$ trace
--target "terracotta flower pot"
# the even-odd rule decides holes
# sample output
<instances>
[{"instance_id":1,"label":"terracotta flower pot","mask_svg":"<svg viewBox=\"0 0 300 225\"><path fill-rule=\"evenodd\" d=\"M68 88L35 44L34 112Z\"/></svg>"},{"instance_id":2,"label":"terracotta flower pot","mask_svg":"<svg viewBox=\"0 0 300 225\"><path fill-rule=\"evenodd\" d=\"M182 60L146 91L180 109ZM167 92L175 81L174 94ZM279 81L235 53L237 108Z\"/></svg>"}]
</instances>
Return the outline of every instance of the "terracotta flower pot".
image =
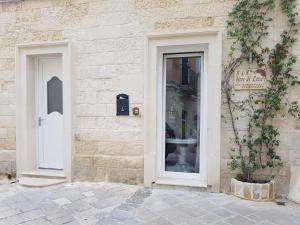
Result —
<instances>
[{"instance_id":1,"label":"terracotta flower pot","mask_svg":"<svg viewBox=\"0 0 300 225\"><path fill-rule=\"evenodd\" d=\"M249 200L256 201L273 201L275 198L275 181L273 180L267 183L249 183L240 181L232 177L231 182L231 190L232 194L238 197Z\"/></svg>"}]
</instances>

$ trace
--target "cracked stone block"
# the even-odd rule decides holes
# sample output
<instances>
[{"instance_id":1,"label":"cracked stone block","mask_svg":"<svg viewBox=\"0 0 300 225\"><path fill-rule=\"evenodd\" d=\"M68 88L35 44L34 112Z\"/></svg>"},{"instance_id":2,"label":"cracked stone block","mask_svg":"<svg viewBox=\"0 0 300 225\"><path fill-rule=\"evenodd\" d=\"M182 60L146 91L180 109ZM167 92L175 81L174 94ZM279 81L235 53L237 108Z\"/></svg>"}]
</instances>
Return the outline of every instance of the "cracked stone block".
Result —
<instances>
[{"instance_id":1,"label":"cracked stone block","mask_svg":"<svg viewBox=\"0 0 300 225\"><path fill-rule=\"evenodd\" d=\"M92 191L87 191L89 192L83 192L82 195L84 195L86 197L91 197L95 195Z\"/></svg>"},{"instance_id":2,"label":"cracked stone block","mask_svg":"<svg viewBox=\"0 0 300 225\"><path fill-rule=\"evenodd\" d=\"M68 204L71 204L71 200L70 202L67 198L61 198L53 200L56 204L60 205L60 206Z\"/></svg>"},{"instance_id":3,"label":"cracked stone block","mask_svg":"<svg viewBox=\"0 0 300 225\"><path fill-rule=\"evenodd\" d=\"M253 187L253 199L255 200L257 200L261 199L261 186L258 184L253 184L252 189Z\"/></svg>"},{"instance_id":4,"label":"cracked stone block","mask_svg":"<svg viewBox=\"0 0 300 225\"><path fill-rule=\"evenodd\" d=\"M31 220L39 218L45 216L43 212L41 211L43 210L37 209L36 210L32 210L21 214L22 217L26 219Z\"/></svg>"}]
</instances>

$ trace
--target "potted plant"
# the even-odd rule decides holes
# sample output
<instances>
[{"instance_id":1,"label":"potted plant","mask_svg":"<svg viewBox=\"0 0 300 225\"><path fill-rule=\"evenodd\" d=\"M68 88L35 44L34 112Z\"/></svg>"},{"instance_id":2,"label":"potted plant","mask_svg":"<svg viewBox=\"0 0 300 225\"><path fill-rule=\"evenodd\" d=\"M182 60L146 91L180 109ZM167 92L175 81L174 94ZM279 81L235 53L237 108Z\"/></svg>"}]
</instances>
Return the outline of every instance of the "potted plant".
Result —
<instances>
[{"instance_id":1,"label":"potted plant","mask_svg":"<svg viewBox=\"0 0 300 225\"><path fill-rule=\"evenodd\" d=\"M289 102L287 98L287 94L290 87L300 83L292 72L292 66L296 63L296 58L291 52L291 48L296 41L295 36L297 32L295 20L297 15L294 11L296 4L296 0L267 0L263 1L251 0L239 0L231 11L227 22L228 36L233 42L229 55L228 61L224 67L224 77L222 83L222 88L223 94L228 111L228 116L233 133L234 145L230 153L229 168L234 171L238 171L238 176L231 181L231 189L233 194L242 198L259 201L266 201L275 199L275 183L270 175L267 180L259 176L262 171L270 168L274 168L282 166L281 156L276 152L280 144L279 139L280 131L274 122L274 118L288 114L300 118L299 107L298 102ZM279 42L271 49L265 46L263 41L268 35L269 22L272 20L269 16L277 1L279 2L282 13L286 15L287 19L287 28L281 33ZM264 77L266 86L258 90L254 90L250 88L242 93L235 90L233 82L236 71L244 67L252 68L248 71L254 71ZM285 106L288 110L282 110Z\"/></svg>"}]
</instances>

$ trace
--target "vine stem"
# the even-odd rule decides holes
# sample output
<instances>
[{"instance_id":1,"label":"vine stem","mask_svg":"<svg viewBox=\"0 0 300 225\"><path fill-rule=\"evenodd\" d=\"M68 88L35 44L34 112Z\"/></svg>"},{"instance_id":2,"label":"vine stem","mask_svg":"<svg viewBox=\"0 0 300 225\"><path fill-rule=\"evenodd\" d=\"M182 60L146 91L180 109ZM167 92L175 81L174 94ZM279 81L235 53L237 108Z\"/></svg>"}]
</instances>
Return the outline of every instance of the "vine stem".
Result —
<instances>
[{"instance_id":1,"label":"vine stem","mask_svg":"<svg viewBox=\"0 0 300 225\"><path fill-rule=\"evenodd\" d=\"M236 125L234 121L233 108L232 110L231 97L230 91L228 88L226 92L226 98L229 111L231 123L233 130L235 138L235 143L238 145L239 155L241 159L241 161L244 162L244 158L242 152L242 144L240 143L238 131ZM245 163L241 163L243 164Z\"/></svg>"},{"instance_id":2,"label":"vine stem","mask_svg":"<svg viewBox=\"0 0 300 225\"><path fill-rule=\"evenodd\" d=\"M266 101L266 94L264 97L264 107L263 107L265 110L262 117L261 132L260 136L262 137L264 135L265 131L265 129L266 121L268 117L266 111L267 106ZM261 167L262 165L262 157L263 145L263 141L261 141L259 148L259 161Z\"/></svg>"}]
</instances>

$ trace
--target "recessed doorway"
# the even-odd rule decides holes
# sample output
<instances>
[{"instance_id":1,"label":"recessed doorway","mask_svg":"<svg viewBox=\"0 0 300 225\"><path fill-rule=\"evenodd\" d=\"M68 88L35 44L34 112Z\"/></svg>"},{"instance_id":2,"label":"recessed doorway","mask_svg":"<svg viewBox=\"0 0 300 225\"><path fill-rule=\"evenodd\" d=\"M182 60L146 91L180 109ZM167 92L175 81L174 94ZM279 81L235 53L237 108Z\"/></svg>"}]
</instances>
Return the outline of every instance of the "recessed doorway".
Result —
<instances>
[{"instance_id":1,"label":"recessed doorway","mask_svg":"<svg viewBox=\"0 0 300 225\"><path fill-rule=\"evenodd\" d=\"M174 33L168 34L163 33L147 35L147 41L146 68L144 78L145 97L144 116L145 123L144 130L145 135L144 154L144 185L150 187L155 184L162 185L173 185L208 188L212 191L219 191L220 185L220 152L221 140L220 136L221 130L221 88L222 66L222 32L209 30L203 30L198 32ZM185 92L191 89L189 97L197 99L190 108L187 100L181 101L182 109L168 106L167 101L167 89L175 88L171 82L188 87ZM198 82L191 82L193 78L185 64L189 67L193 64L198 64L196 69L194 65L193 70L200 70L200 75L197 76ZM174 78L173 72L167 72L167 63L169 67L174 64L182 67L178 69L178 78ZM197 86L198 96L193 94ZM199 112L195 117L196 107ZM198 136L194 136L197 129ZM167 80L171 84L167 86ZM189 124L192 119L193 125ZM170 97L174 95L169 93Z\"/></svg>"},{"instance_id":2,"label":"recessed doorway","mask_svg":"<svg viewBox=\"0 0 300 225\"><path fill-rule=\"evenodd\" d=\"M73 149L72 118L72 97L71 57L70 44L67 40L60 42L28 44L17 46L17 71L16 76L17 92L17 176L20 182L25 185L38 184L36 186L61 182L66 180L71 181L71 172Z\"/></svg>"}]
</instances>

